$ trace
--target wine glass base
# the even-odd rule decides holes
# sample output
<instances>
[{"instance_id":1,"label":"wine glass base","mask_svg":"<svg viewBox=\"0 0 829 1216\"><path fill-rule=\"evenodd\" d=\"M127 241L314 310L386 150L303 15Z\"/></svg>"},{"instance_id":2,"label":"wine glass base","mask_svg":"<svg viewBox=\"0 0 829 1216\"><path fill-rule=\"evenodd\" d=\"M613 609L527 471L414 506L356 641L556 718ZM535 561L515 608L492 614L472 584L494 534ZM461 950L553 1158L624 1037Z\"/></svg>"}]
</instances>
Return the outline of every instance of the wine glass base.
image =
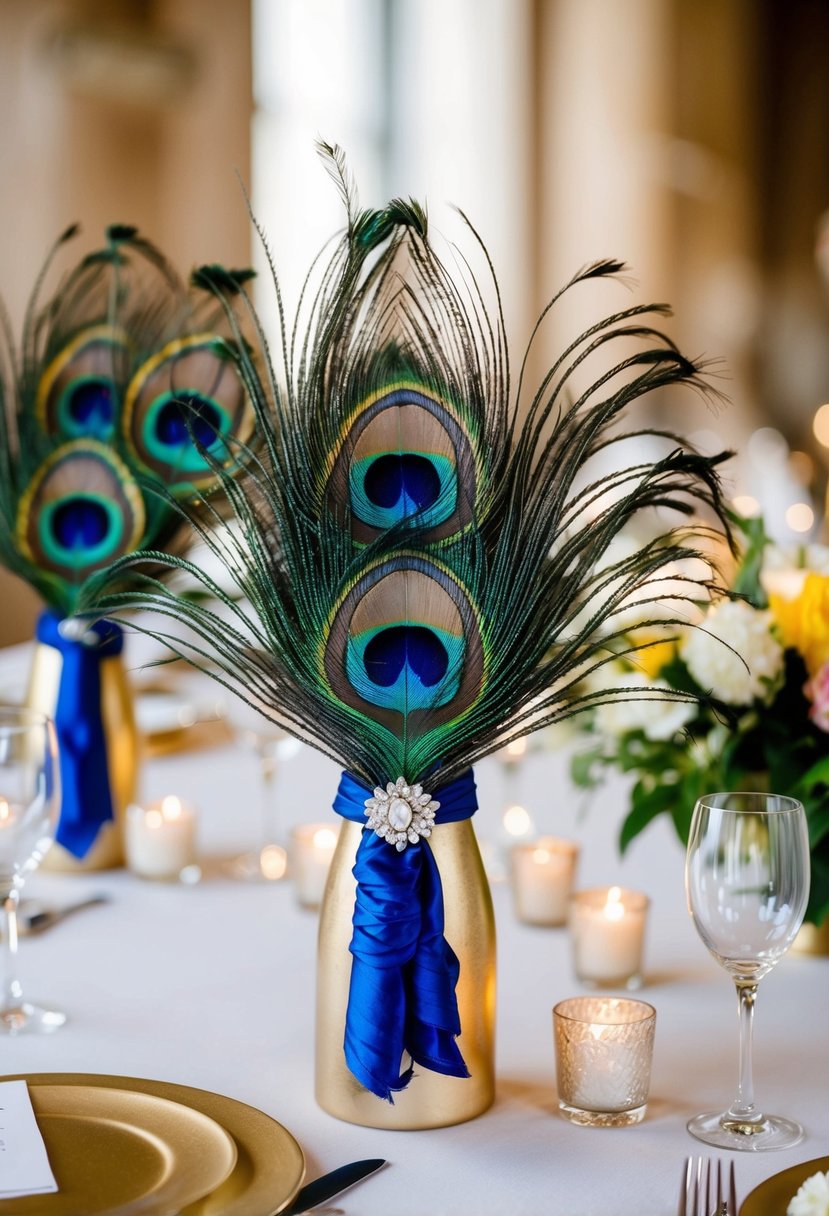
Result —
<instances>
[{"instance_id":1,"label":"wine glass base","mask_svg":"<svg viewBox=\"0 0 829 1216\"><path fill-rule=\"evenodd\" d=\"M708 1112L697 1116L688 1122L687 1129L695 1138L718 1148L750 1152L771 1151L793 1147L803 1139L805 1134L803 1128L795 1122L780 1116L764 1115L756 1123L740 1122L729 1117L727 1112Z\"/></svg>"},{"instance_id":2,"label":"wine glass base","mask_svg":"<svg viewBox=\"0 0 829 1216\"><path fill-rule=\"evenodd\" d=\"M16 1004L0 1008L0 1035L33 1034L43 1034L52 1033L61 1028L66 1022L66 1015L60 1011L42 1008L27 1001L23 1001Z\"/></svg>"},{"instance_id":3,"label":"wine glass base","mask_svg":"<svg viewBox=\"0 0 829 1216\"><path fill-rule=\"evenodd\" d=\"M283 846L274 843L270 843L234 858L228 868L228 873L239 882L270 883L281 881L288 876L288 863L287 852Z\"/></svg>"}]
</instances>

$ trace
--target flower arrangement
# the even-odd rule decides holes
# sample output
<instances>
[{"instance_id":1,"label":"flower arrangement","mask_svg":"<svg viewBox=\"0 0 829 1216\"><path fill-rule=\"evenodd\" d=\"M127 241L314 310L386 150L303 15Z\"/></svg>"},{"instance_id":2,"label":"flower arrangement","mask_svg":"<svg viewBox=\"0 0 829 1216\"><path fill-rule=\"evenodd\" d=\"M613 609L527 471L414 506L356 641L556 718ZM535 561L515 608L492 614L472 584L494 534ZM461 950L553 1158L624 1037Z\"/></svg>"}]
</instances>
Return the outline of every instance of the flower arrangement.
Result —
<instances>
[{"instance_id":1,"label":"flower arrangement","mask_svg":"<svg viewBox=\"0 0 829 1216\"><path fill-rule=\"evenodd\" d=\"M592 789L613 769L633 776L629 810L621 829L620 844L622 851L657 815L669 814L681 839L686 841L696 800L706 791L765 787L801 799L807 812L812 854L812 889L805 919L818 926L829 916L829 548L812 544L790 555L770 544L761 519L734 519L743 540L741 557L732 582L732 596L700 607L700 618L684 629L658 632L654 622L630 629L637 644L649 633L647 647L616 661L617 686L628 695L599 706L582 719L593 745L574 754L572 773L575 784ZM670 690L695 693L700 701L661 701ZM642 689L642 700L628 700L637 686Z\"/></svg>"},{"instance_id":2,"label":"flower arrangement","mask_svg":"<svg viewBox=\"0 0 829 1216\"><path fill-rule=\"evenodd\" d=\"M801 1186L787 1207L787 1216L829 1216L829 1173L818 1172L809 1177Z\"/></svg>"}]
</instances>

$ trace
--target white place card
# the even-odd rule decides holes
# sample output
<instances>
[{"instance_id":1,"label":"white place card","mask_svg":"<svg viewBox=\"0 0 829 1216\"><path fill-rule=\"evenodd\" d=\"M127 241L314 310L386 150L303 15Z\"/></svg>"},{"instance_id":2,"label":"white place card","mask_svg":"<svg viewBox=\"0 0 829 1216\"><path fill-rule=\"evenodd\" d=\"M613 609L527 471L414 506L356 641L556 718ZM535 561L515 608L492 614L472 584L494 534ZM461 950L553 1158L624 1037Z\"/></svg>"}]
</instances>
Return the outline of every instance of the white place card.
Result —
<instances>
[{"instance_id":1,"label":"white place card","mask_svg":"<svg viewBox=\"0 0 829 1216\"><path fill-rule=\"evenodd\" d=\"M36 1121L26 1082L22 1081L0 1082L0 1199L4 1199L57 1192L58 1188L51 1169L43 1140Z\"/></svg>"}]
</instances>

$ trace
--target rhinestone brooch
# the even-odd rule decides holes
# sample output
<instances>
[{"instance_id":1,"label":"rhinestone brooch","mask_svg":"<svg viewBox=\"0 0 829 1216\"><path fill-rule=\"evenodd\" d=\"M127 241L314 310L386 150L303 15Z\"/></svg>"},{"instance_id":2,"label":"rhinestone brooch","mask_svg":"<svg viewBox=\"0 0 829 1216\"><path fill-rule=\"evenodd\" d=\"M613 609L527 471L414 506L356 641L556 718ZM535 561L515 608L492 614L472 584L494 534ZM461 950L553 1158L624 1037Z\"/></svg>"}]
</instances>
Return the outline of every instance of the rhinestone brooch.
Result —
<instances>
[{"instance_id":1,"label":"rhinestone brooch","mask_svg":"<svg viewBox=\"0 0 829 1216\"><path fill-rule=\"evenodd\" d=\"M403 777L399 777L396 782L387 784L386 788L376 787L372 796L365 801L366 813L368 820L367 827L394 846L398 852L403 852L409 843L417 843L419 838L428 838L434 826L436 812L440 806L419 784L409 786Z\"/></svg>"}]
</instances>

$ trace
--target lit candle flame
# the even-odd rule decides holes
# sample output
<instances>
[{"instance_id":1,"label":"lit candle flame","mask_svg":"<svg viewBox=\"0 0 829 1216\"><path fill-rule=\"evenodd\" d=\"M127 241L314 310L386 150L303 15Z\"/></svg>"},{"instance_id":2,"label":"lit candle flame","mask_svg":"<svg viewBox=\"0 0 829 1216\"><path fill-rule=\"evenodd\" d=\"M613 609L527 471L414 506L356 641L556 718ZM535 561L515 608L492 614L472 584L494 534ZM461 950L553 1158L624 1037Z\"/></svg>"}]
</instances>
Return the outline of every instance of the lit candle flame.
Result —
<instances>
[{"instance_id":1,"label":"lit candle flame","mask_svg":"<svg viewBox=\"0 0 829 1216\"><path fill-rule=\"evenodd\" d=\"M528 812L523 806L516 804L507 808L503 815L503 823L504 829L509 835L518 837L527 835L533 826Z\"/></svg>"},{"instance_id":2,"label":"lit candle flame","mask_svg":"<svg viewBox=\"0 0 829 1216\"><path fill-rule=\"evenodd\" d=\"M164 819L171 820L179 818L182 813L182 804L180 799L174 795L166 795L161 802L161 814Z\"/></svg>"},{"instance_id":3,"label":"lit candle flame","mask_svg":"<svg viewBox=\"0 0 829 1216\"><path fill-rule=\"evenodd\" d=\"M613 921L617 921L623 918L625 914L624 904L621 901L621 887L615 886L608 891L607 900L603 911L606 919Z\"/></svg>"},{"instance_id":4,"label":"lit candle flame","mask_svg":"<svg viewBox=\"0 0 829 1216\"><path fill-rule=\"evenodd\" d=\"M546 865L551 859L551 854L549 850L545 848L537 848L533 850L532 858L535 863L539 865Z\"/></svg>"},{"instance_id":5,"label":"lit candle flame","mask_svg":"<svg viewBox=\"0 0 829 1216\"><path fill-rule=\"evenodd\" d=\"M324 851L332 850L336 846L337 840L337 833L332 829L327 827L316 830L313 835L312 840L314 848Z\"/></svg>"},{"instance_id":6,"label":"lit candle flame","mask_svg":"<svg viewBox=\"0 0 829 1216\"><path fill-rule=\"evenodd\" d=\"M285 875L287 868L287 857L285 849L278 845L266 845L260 852L260 868L265 878L270 881L278 881Z\"/></svg>"}]
</instances>

